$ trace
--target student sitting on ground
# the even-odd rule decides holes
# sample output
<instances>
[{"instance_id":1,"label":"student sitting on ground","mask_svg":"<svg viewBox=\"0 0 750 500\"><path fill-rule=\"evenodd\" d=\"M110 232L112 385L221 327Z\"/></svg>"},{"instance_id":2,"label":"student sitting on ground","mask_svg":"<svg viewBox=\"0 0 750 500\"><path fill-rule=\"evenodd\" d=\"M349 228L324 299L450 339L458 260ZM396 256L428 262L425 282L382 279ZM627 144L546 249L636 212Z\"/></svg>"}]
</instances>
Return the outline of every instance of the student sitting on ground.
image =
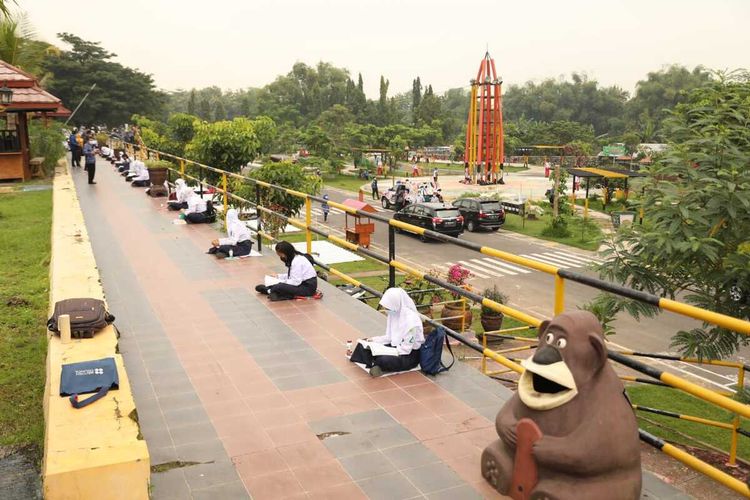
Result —
<instances>
[{"instance_id":1,"label":"student sitting on ground","mask_svg":"<svg viewBox=\"0 0 750 500\"><path fill-rule=\"evenodd\" d=\"M256 285L256 291L263 294L268 294L271 301L288 300L297 297L310 297L315 295L317 290L317 274L312 264L306 255L299 252L288 241L282 241L275 246L276 253L288 269L288 273L278 275L278 283L270 286L262 285Z\"/></svg>"},{"instance_id":2,"label":"student sitting on ground","mask_svg":"<svg viewBox=\"0 0 750 500\"><path fill-rule=\"evenodd\" d=\"M145 166L142 161L136 159L130 162L129 169L123 173L127 182L131 182L135 177L139 175L141 167L141 164Z\"/></svg>"},{"instance_id":3,"label":"student sitting on ground","mask_svg":"<svg viewBox=\"0 0 750 500\"><path fill-rule=\"evenodd\" d=\"M185 218L186 222L193 224L215 222L215 212L210 201L203 200L197 193L192 192L188 194L187 203L188 207L184 211Z\"/></svg>"},{"instance_id":4,"label":"student sitting on ground","mask_svg":"<svg viewBox=\"0 0 750 500\"><path fill-rule=\"evenodd\" d=\"M185 181L180 178L175 181L175 201L168 201L167 208L170 210L175 211L188 208L187 199L190 193L193 192L192 188L188 187Z\"/></svg>"},{"instance_id":5,"label":"student sitting on ground","mask_svg":"<svg viewBox=\"0 0 750 500\"><path fill-rule=\"evenodd\" d=\"M150 182L149 172L147 168L144 163L139 161L139 167L138 165L137 175L133 179L131 185L133 187L149 187L151 183Z\"/></svg>"},{"instance_id":6,"label":"student sitting on ground","mask_svg":"<svg viewBox=\"0 0 750 500\"><path fill-rule=\"evenodd\" d=\"M414 302L402 288L390 288L383 294L379 305L388 311L385 335L359 341L350 357L350 361L364 364L370 371L371 376L376 377L380 376L385 372L396 372L412 370L418 366L420 361L420 349L424 341L422 321Z\"/></svg>"},{"instance_id":7,"label":"student sitting on ground","mask_svg":"<svg viewBox=\"0 0 750 500\"><path fill-rule=\"evenodd\" d=\"M122 173L129 170L130 166L130 159L127 154L123 152L120 156L119 160L114 163L120 173Z\"/></svg>"},{"instance_id":8,"label":"student sitting on ground","mask_svg":"<svg viewBox=\"0 0 750 500\"><path fill-rule=\"evenodd\" d=\"M248 228L243 222L239 220L237 209L229 209L226 214L226 226L228 237L212 240L212 248L207 252L222 260L230 256L234 257L245 256L250 254L252 247L251 233Z\"/></svg>"}]
</instances>

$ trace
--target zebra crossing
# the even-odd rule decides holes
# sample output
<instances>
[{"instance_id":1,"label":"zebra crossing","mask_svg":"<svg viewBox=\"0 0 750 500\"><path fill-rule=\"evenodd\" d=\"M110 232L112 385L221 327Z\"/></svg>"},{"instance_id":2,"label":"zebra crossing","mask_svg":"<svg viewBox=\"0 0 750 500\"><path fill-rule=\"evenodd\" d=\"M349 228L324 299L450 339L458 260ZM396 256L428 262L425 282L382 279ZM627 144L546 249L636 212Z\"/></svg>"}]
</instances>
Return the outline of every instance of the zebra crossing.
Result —
<instances>
[{"instance_id":1,"label":"zebra crossing","mask_svg":"<svg viewBox=\"0 0 750 500\"><path fill-rule=\"evenodd\" d=\"M448 267L458 264L470 271L475 278L488 279L495 277L514 276L531 273L536 271L494 258L485 257L460 260L453 262L445 262L444 265ZM559 268L582 268L602 261L596 258L563 251L553 251L540 253L521 254L521 256L534 261L555 266Z\"/></svg>"},{"instance_id":2,"label":"zebra crossing","mask_svg":"<svg viewBox=\"0 0 750 500\"><path fill-rule=\"evenodd\" d=\"M319 206L312 206L311 209L311 214L316 217L323 217L323 209ZM345 213L343 210L334 207L330 207L329 215L341 215ZM373 206L377 212L387 212L382 207L373 205ZM304 208L301 208L299 217L304 217Z\"/></svg>"}]
</instances>

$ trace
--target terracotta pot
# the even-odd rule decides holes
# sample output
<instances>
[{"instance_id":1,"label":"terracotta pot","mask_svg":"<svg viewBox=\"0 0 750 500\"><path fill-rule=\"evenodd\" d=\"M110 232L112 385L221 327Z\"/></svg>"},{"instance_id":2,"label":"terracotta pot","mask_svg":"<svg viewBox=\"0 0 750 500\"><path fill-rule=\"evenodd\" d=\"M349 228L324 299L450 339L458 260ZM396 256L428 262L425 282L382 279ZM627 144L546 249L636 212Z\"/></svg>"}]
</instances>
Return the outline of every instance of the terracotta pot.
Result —
<instances>
[{"instance_id":1,"label":"terracotta pot","mask_svg":"<svg viewBox=\"0 0 750 500\"><path fill-rule=\"evenodd\" d=\"M480 320L484 331L495 331L501 329L504 317L503 313L487 314L482 313L480 317Z\"/></svg>"},{"instance_id":2,"label":"terracotta pot","mask_svg":"<svg viewBox=\"0 0 750 500\"><path fill-rule=\"evenodd\" d=\"M433 318L433 313L431 305L427 304L427 305L417 305L417 311L422 314L430 318ZM430 323L424 321L422 322L423 328L423 333L426 335L432 333L434 330L434 326Z\"/></svg>"},{"instance_id":3,"label":"terracotta pot","mask_svg":"<svg viewBox=\"0 0 750 500\"><path fill-rule=\"evenodd\" d=\"M167 192L164 186L167 176L167 169L163 167L157 168L148 168L150 182L151 186L147 193L151 196L167 196Z\"/></svg>"},{"instance_id":4,"label":"terracotta pot","mask_svg":"<svg viewBox=\"0 0 750 500\"><path fill-rule=\"evenodd\" d=\"M454 319L446 319L441 323L445 326L455 331L459 332L470 329L473 319L473 315L468 303L463 311L463 330L462 327L462 320L460 317L462 313L462 303L448 303L450 304L445 304L441 312L441 318L456 318Z\"/></svg>"}]
</instances>

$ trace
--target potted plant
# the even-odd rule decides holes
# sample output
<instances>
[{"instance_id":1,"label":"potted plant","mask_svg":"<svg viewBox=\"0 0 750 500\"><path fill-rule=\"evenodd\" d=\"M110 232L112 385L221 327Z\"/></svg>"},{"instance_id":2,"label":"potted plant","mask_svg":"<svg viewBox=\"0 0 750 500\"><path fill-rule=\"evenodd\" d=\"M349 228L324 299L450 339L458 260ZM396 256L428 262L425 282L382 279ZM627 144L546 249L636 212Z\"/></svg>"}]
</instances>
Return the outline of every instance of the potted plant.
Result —
<instances>
[{"instance_id":1,"label":"potted plant","mask_svg":"<svg viewBox=\"0 0 750 500\"><path fill-rule=\"evenodd\" d=\"M441 312L441 318L443 318L443 325L455 331L462 331L469 328L473 322L473 317L470 305L462 301L457 301L451 303L445 304ZM466 287L466 282L471 276L471 272L457 263L449 268L447 275L447 281L453 285L463 288ZM451 296L455 299L459 299L460 295L455 292L451 292Z\"/></svg>"},{"instance_id":2,"label":"potted plant","mask_svg":"<svg viewBox=\"0 0 750 500\"><path fill-rule=\"evenodd\" d=\"M484 331L486 332L495 331L501 329L504 316L502 313L483 305L481 307L480 320ZM496 285L492 285L494 286L483 291L483 296L488 299L501 304L505 304L509 298L498 289Z\"/></svg>"},{"instance_id":3,"label":"potted plant","mask_svg":"<svg viewBox=\"0 0 750 500\"><path fill-rule=\"evenodd\" d=\"M145 163L148 169L151 186L148 191L149 195L154 197L159 196L167 196L167 191L164 185L167 178L168 169L173 166L169 161L163 160L146 160Z\"/></svg>"},{"instance_id":4,"label":"potted plant","mask_svg":"<svg viewBox=\"0 0 750 500\"><path fill-rule=\"evenodd\" d=\"M414 302L419 313L429 318L433 317L432 304L441 300L441 291L434 291L435 286L426 280L422 279L411 278L404 281L401 286L407 292ZM434 330L434 326L427 321L423 321L423 329L425 335L430 333Z\"/></svg>"}]
</instances>

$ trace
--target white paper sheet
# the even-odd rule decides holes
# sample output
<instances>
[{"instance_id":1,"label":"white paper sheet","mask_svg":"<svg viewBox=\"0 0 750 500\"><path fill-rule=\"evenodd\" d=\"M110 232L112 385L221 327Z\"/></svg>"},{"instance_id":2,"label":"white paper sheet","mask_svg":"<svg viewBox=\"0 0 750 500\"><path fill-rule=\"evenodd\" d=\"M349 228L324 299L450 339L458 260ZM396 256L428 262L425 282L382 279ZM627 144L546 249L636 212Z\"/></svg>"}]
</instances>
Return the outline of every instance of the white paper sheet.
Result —
<instances>
[{"instance_id":1,"label":"white paper sheet","mask_svg":"<svg viewBox=\"0 0 750 500\"><path fill-rule=\"evenodd\" d=\"M264 285L267 287L280 283L280 280L277 278L272 276L266 275L264 278Z\"/></svg>"},{"instance_id":2,"label":"white paper sheet","mask_svg":"<svg viewBox=\"0 0 750 500\"><path fill-rule=\"evenodd\" d=\"M363 340L357 341L365 347L369 348L374 356L399 356L397 349L393 347L387 347L382 344L374 342L370 342Z\"/></svg>"}]
</instances>

